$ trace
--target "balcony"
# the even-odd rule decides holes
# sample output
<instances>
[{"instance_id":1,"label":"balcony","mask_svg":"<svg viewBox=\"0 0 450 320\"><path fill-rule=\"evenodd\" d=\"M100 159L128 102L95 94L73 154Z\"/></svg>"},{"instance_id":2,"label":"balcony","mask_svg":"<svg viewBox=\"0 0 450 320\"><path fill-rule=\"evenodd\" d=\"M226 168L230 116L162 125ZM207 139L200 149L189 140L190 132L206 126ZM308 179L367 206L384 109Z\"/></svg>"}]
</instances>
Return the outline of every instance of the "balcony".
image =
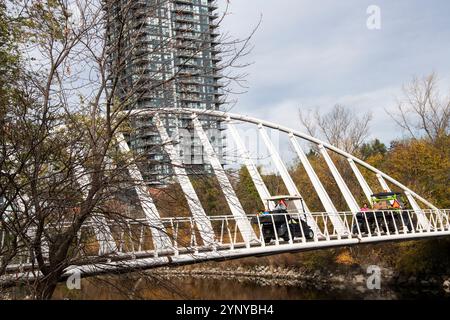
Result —
<instances>
[{"instance_id":1,"label":"balcony","mask_svg":"<svg viewBox=\"0 0 450 320\"><path fill-rule=\"evenodd\" d=\"M179 13L193 14L193 9L192 5L178 5L177 3L172 11L172 12Z\"/></svg>"},{"instance_id":2,"label":"balcony","mask_svg":"<svg viewBox=\"0 0 450 320\"><path fill-rule=\"evenodd\" d=\"M200 53L195 50L179 50L176 52L176 56L182 58L202 58L197 56Z\"/></svg>"},{"instance_id":3,"label":"balcony","mask_svg":"<svg viewBox=\"0 0 450 320\"><path fill-rule=\"evenodd\" d=\"M190 41L183 41L177 40L179 41L174 42L174 47L184 49L190 49L197 50L199 49L197 45L194 43Z\"/></svg>"},{"instance_id":4,"label":"balcony","mask_svg":"<svg viewBox=\"0 0 450 320\"><path fill-rule=\"evenodd\" d=\"M188 5L192 5L195 3L191 0L175 0L175 2L174 0L175 4L183 4Z\"/></svg>"},{"instance_id":5,"label":"balcony","mask_svg":"<svg viewBox=\"0 0 450 320\"><path fill-rule=\"evenodd\" d=\"M201 69L203 68L202 66L196 63L195 58L192 58L192 59L185 61L179 61L175 62L175 64L177 67L184 68Z\"/></svg>"},{"instance_id":6,"label":"balcony","mask_svg":"<svg viewBox=\"0 0 450 320\"><path fill-rule=\"evenodd\" d=\"M182 85L204 85L206 84L202 81L197 79L180 79L179 82Z\"/></svg>"},{"instance_id":7,"label":"balcony","mask_svg":"<svg viewBox=\"0 0 450 320\"><path fill-rule=\"evenodd\" d=\"M189 78L190 77L196 77L200 75L200 72L192 70L193 71L189 71L184 69L177 72L177 75L183 77Z\"/></svg>"},{"instance_id":8,"label":"balcony","mask_svg":"<svg viewBox=\"0 0 450 320\"><path fill-rule=\"evenodd\" d=\"M196 94L180 94L179 96L179 100L183 101L192 102L202 102L206 100L207 99L203 99Z\"/></svg>"},{"instance_id":9,"label":"balcony","mask_svg":"<svg viewBox=\"0 0 450 320\"><path fill-rule=\"evenodd\" d=\"M210 19L212 21L218 18L220 16L217 14L208 14L208 16Z\"/></svg>"},{"instance_id":10,"label":"balcony","mask_svg":"<svg viewBox=\"0 0 450 320\"><path fill-rule=\"evenodd\" d=\"M222 58L218 56L212 56L211 59L213 62L218 62L222 61Z\"/></svg>"},{"instance_id":11,"label":"balcony","mask_svg":"<svg viewBox=\"0 0 450 320\"><path fill-rule=\"evenodd\" d=\"M175 39L178 39L192 41L203 41L205 40L201 39L197 36L190 35L184 34L176 34L175 37Z\"/></svg>"},{"instance_id":12,"label":"balcony","mask_svg":"<svg viewBox=\"0 0 450 320\"><path fill-rule=\"evenodd\" d=\"M199 89L197 88L181 88L177 90L180 92L185 94L189 94L188 95L193 93L194 94L199 94L201 93Z\"/></svg>"},{"instance_id":13,"label":"balcony","mask_svg":"<svg viewBox=\"0 0 450 320\"><path fill-rule=\"evenodd\" d=\"M174 21L181 22L196 23L200 23L200 21L192 16L182 15L175 15L174 19L176 20Z\"/></svg>"}]
</instances>

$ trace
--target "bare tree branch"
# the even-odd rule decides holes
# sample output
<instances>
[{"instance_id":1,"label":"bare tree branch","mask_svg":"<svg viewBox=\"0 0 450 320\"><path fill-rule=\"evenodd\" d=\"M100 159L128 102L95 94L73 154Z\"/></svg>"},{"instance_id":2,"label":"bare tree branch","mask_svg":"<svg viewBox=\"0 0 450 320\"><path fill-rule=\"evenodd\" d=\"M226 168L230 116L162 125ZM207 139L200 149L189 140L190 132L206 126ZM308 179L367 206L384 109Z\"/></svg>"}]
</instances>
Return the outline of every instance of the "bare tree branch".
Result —
<instances>
[{"instance_id":1,"label":"bare tree branch","mask_svg":"<svg viewBox=\"0 0 450 320\"><path fill-rule=\"evenodd\" d=\"M411 82L403 86L403 98L398 100L396 112L386 111L395 122L395 123L409 134L411 138L416 139L421 136L425 136L429 140L433 141L448 134L449 130L450 112L450 95L446 96L442 96L439 89L439 81L435 72L421 78L414 77Z\"/></svg>"}]
</instances>

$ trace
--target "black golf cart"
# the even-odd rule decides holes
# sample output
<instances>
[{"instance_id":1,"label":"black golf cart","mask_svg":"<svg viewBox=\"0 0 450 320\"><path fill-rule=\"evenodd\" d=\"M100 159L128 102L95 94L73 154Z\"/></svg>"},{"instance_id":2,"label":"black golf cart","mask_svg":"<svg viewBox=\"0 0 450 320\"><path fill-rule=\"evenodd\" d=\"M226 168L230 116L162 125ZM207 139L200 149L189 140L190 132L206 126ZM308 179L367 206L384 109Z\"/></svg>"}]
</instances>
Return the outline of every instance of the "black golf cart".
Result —
<instances>
[{"instance_id":1,"label":"black golf cart","mask_svg":"<svg viewBox=\"0 0 450 320\"><path fill-rule=\"evenodd\" d=\"M260 225L265 243L269 243L272 239L281 238L288 242L290 238L294 239L296 237L304 237L311 240L314 236L314 232L305 220L305 211L303 205L303 198L296 196L275 196L267 199L266 198L267 204L266 208L271 208L270 204L271 202L276 204L272 210L267 209L260 212L257 217L253 217L252 223ZM297 200L302 202L302 212L293 212L288 213L289 202L293 201Z\"/></svg>"}]
</instances>

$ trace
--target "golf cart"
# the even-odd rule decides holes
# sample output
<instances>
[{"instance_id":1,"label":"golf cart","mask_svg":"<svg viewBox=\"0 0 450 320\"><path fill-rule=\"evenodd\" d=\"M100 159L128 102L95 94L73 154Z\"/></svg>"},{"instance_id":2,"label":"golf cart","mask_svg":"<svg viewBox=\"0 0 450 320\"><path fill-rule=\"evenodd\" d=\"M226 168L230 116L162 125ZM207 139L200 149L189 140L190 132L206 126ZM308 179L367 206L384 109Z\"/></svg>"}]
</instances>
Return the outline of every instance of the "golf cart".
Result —
<instances>
[{"instance_id":1,"label":"golf cart","mask_svg":"<svg viewBox=\"0 0 450 320\"><path fill-rule=\"evenodd\" d=\"M403 225L410 231L412 230L411 221L408 215L407 211L405 211L406 207L402 199L402 194L399 192L382 192L371 195L372 209L373 211L360 212L356 215L358 224L361 231L362 232L368 233L368 226L372 233L376 233L378 224L380 232L388 232L395 233L396 228L401 229ZM356 224L353 228L353 232L357 233Z\"/></svg>"},{"instance_id":2,"label":"golf cart","mask_svg":"<svg viewBox=\"0 0 450 320\"><path fill-rule=\"evenodd\" d=\"M305 211L302 198L297 196L275 196L266 199L267 202L266 209L252 219L252 223L261 225L261 230L265 243L269 243L272 239L281 238L286 241L290 241L290 238L294 239L296 237L304 237L311 240L314 236L314 232L307 223L305 217ZM300 201L302 204L302 212L292 212L288 214L288 204L292 201ZM274 209L270 210L270 203L275 203Z\"/></svg>"}]
</instances>

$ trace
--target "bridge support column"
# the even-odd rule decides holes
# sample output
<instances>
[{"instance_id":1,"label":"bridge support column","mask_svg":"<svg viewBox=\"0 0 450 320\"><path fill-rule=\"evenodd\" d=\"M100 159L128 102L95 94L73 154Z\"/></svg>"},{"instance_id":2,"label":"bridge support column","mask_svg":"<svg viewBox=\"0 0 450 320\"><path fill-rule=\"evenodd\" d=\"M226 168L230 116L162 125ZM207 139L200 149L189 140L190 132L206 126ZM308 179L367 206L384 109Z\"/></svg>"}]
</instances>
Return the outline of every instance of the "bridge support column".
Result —
<instances>
[{"instance_id":1,"label":"bridge support column","mask_svg":"<svg viewBox=\"0 0 450 320\"><path fill-rule=\"evenodd\" d=\"M145 187L142 175L135 163L131 163L128 167L129 174L135 184L135 189L138 196L139 200L152 234L152 239L156 255L159 250L172 248L172 244L163 224L162 224L160 216L156 207L151 197ZM130 149L122 133L118 133L117 140L121 151L124 152L129 153Z\"/></svg>"},{"instance_id":2,"label":"bridge support column","mask_svg":"<svg viewBox=\"0 0 450 320\"><path fill-rule=\"evenodd\" d=\"M353 214L359 213L359 206L349 189L332 160L327 151L323 145L319 145L319 150L324 158L340 190L343 195L348 207Z\"/></svg>"},{"instance_id":3,"label":"bridge support column","mask_svg":"<svg viewBox=\"0 0 450 320\"><path fill-rule=\"evenodd\" d=\"M293 133L290 133L289 136L290 141L299 157L302 164L306 171L309 178L312 183L314 188L318 195L339 237L340 236L348 233L342 220L337 213L337 210L331 200L331 199L326 191L304 152L297 141Z\"/></svg>"},{"instance_id":4,"label":"bridge support column","mask_svg":"<svg viewBox=\"0 0 450 320\"><path fill-rule=\"evenodd\" d=\"M423 211L412 196L410 192L405 190L404 192L407 198L417 217L418 221L423 229L424 230L429 231L431 226L430 222Z\"/></svg>"},{"instance_id":5,"label":"bridge support column","mask_svg":"<svg viewBox=\"0 0 450 320\"><path fill-rule=\"evenodd\" d=\"M285 185L288 191L291 196L296 196L301 197L300 193L294 182L289 174L287 169L284 164L279 154L276 150L274 146L262 124L258 124L258 128L261 136L266 146L277 169L280 174ZM294 204L298 212L303 213L301 212L305 211L307 223L313 229L315 236L322 233L319 228L312 215L309 209L304 201L302 202L298 200L294 200Z\"/></svg>"},{"instance_id":6,"label":"bridge support column","mask_svg":"<svg viewBox=\"0 0 450 320\"><path fill-rule=\"evenodd\" d=\"M383 190L383 191L387 192L391 192L391 189L390 188L384 179L380 174L376 174L376 176Z\"/></svg>"},{"instance_id":7,"label":"bridge support column","mask_svg":"<svg viewBox=\"0 0 450 320\"><path fill-rule=\"evenodd\" d=\"M192 119L195 130L203 146L209 161L215 173L221 188L224 194L232 214L235 217L236 223L246 245L250 247L250 241L258 239L246 215L238 198L235 193L218 157L207 136L196 114L193 114Z\"/></svg>"},{"instance_id":8,"label":"bridge support column","mask_svg":"<svg viewBox=\"0 0 450 320\"><path fill-rule=\"evenodd\" d=\"M357 166L351 158L347 158L348 161L352 170L354 173L369 203L372 203L371 196L373 192L367 182L364 178Z\"/></svg>"},{"instance_id":9,"label":"bridge support column","mask_svg":"<svg viewBox=\"0 0 450 320\"><path fill-rule=\"evenodd\" d=\"M177 179L182 189L193 217L195 223L198 229L204 245L213 245L215 242L215 235L211 223L204 210L189 178L183 165L179 155L179 150L173 145L173 141L169 136L166 129L164 127L158 114L156 114L153 119L160 134L163 146L169 156L174 171Z\"/></svg>"},{"instance_id":10,"label":"bridge support column","mask_svg":"<svg viewBox=\"0 0 450 320\"><path fill-rule=\"evenodd\" d=\"M259 195L264 206L266 205L266 200L271 196L261 176L258 171L257 167L251 159L249 153L245 147L243 142L234 126L231 122L231 119L227 118L227 124L228 128L236 144L238 152L243 159L247 169L250 175ZM273 204L269 203L270 208L266 209L273 209Z\"/></svg>"}]
</instances>

